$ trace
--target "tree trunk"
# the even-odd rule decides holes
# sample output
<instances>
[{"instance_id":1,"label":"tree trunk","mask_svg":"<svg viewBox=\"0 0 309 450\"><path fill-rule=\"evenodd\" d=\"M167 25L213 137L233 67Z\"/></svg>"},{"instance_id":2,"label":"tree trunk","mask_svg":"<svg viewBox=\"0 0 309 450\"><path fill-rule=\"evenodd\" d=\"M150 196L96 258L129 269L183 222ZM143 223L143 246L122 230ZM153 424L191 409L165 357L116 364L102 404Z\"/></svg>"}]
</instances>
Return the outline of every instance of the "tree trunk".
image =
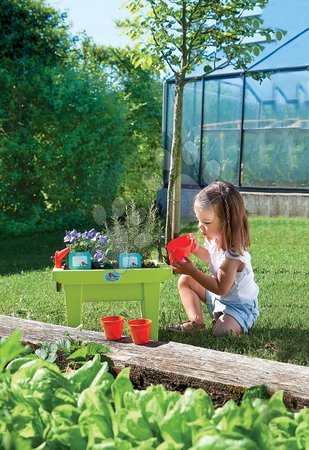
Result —
<instances>
[{"instance_id":1,"label":"tree trunk","mask_svg":"<svg viewBox=\"0 0 309 450\"><path fill-rule=\"evenodd\" d=\"M165 244L179 235L180 231L181 217L181 179L182 157L182 127L183 105L183 97L184 89L185 73L181 71L181 74L176 76L175 85L175 96L173 122L173 136L171 150L170 167L169 172L167 196L166 226L165 231Z\"/></svg>"}]
</instances>

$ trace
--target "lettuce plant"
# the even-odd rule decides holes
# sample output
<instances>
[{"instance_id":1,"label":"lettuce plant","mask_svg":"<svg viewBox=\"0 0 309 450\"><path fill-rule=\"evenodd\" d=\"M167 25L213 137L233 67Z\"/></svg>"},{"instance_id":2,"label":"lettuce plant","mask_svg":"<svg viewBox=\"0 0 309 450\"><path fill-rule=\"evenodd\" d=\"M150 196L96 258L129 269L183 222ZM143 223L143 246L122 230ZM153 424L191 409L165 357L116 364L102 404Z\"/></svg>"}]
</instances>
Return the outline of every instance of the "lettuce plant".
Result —
<instances>
[{"instance_id":1,"label":"lettuce plant","mask_svg":"<svg viewBox=\"0 0 309 450\"><path fill-rule=\"evenodd\" d=\"M240 405L230 399L222 408L215 408L210 397L204 390L188 388L183 395L166 389L161 385L153 385L142 391L135 390L130 380L130 367L123 369L115 379L110 373L107 362L102 362L98 354L84 364L80 369L62 373L55 363L30 356L18 357L9 362L9 351L13 357L20 354L19 333L15 334L0 343L0 448L5 450L14 449L55 450L60 449L83 450L128 450L132 449L143 450L157 449L162 450L273 450L278 449L305 450L309 448L309 410L304 408L298 412L290 411L283 402L283 391L278 391L270 398L266 398L266 391L261 387L253 387L246 392Z\"/></svg>"}]
</instances>

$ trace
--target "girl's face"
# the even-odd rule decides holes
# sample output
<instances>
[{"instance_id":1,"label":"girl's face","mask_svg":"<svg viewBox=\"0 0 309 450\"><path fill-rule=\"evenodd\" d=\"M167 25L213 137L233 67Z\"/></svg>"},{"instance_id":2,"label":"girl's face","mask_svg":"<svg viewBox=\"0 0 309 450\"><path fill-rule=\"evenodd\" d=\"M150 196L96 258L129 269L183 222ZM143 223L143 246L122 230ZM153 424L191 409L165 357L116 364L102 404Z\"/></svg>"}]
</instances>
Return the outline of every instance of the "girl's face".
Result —
<instances>
[{"instance_id":1,"label":"girl's face","mask_svg":"<svg viewBox=\"0 0 309 450\"><path fill-rule=\"evenodd\" d=\"M219 241L221 240L222 230L222 223L219 217L216 212L216 209L212 206L206 207L202 207L199 203L195 202L194 209L198 222L199 229L203 236L209 240L216 239Z\"/></svg>"}]
</instances>

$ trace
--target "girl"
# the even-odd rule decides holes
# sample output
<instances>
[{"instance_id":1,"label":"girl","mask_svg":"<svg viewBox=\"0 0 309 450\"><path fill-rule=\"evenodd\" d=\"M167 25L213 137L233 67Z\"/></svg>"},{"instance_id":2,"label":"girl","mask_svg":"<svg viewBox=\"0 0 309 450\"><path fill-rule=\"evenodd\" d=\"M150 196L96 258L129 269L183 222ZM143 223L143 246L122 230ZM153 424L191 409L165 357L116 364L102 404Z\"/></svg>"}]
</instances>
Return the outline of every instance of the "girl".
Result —
<instances>
[{"instance_id":1,"label":"girl","mask_svg":"<svg viewBox=\"0 0 309 450\"><path fill-rule=\"evenodd\" d=\"M187 258L173 262L173 267L175 271L182 274L179 280L178 287L181 300L189 320L183 323L177 324L172 328L181 331L188 331L194 329L201 329L205 327L202 313L201 302L207 303L208 310L213 319L213 332L214 336L237 335L242 332L247 332L254 324L258 316L258 302L257 297L259 289L255 282L249 254L247 250L250 244L249 228L241 195L231 183L218 181L207 186L195 197L194 209L198 222L200 231L204 238L204 247L200 246L193 235L194 247L193 254L208 263L212 276L208 276L201 271Z\"/></svg>"}]
</instances>

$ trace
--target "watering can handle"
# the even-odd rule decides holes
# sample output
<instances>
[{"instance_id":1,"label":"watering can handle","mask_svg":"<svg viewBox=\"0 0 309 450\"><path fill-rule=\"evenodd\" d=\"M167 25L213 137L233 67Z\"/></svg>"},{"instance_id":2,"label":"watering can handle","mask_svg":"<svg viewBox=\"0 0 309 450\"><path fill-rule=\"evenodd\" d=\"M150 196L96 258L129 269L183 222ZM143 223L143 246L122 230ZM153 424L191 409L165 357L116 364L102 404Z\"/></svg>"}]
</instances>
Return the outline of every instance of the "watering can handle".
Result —
<instances>
[{"instance_id":1,"label":"watering can handle","mask_svg":"<svg viewBox=\"0 0 309 450\"><path fill-rule=\"evenodd\" d=\"M196 239L196 238L193 233L189 233L189 234L191 241L191 253L193 253L197 250L198 244L197 240Z\"/></svg>"},{"instance_id":2,"label":"watering can handle","mask_svg":"<svg viewBox=\"0 0 309 450\"><path fill-rule=\"evenodd\" d=\"M57 250L55 253L54 258L55 264L55 268L61 268L62 266L62 259L70 252L70 248L66 248L60 251Z\"/></svg>"}]
</instances>

